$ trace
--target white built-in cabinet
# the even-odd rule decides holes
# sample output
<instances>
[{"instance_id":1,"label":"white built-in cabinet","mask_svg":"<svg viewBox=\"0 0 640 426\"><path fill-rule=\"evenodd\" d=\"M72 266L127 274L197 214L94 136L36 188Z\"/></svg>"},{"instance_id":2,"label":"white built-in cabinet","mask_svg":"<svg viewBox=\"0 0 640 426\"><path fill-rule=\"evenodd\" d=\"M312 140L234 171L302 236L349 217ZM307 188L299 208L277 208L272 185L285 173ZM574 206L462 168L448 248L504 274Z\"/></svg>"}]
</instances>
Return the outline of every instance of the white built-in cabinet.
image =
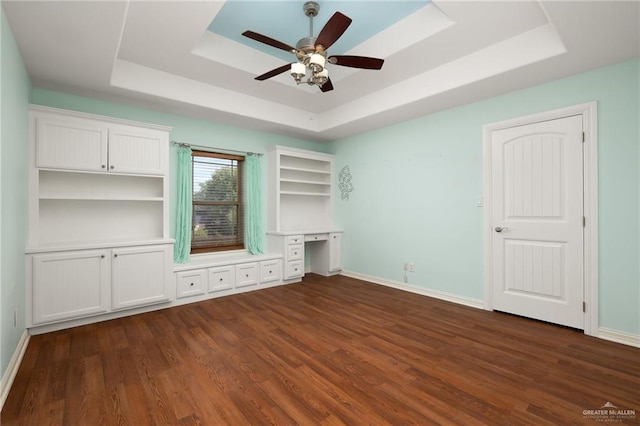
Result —
<instances>
[{"instance_id":1,"label":"white built-in cabinet","mask_svg":"<svg viewBox=\"0 0 640 426\"><path fill-rule=\"evenodd\" d=\"M40 325L170 301L171 297L173 240L169 238L168 211L168 162L169 128L50 108L31 106L29 115L29 221L26 263L27 283L27 326Z\"/></svg>"},{"instance_id":2,"label":"white built-in cabinet","mask_svg":"<svg viewBox=\"0 0 640 426\"><path fill-rule=\"evenodd\" d=\"M112 309L117 310L170 301L169 284L169 278L172 272L173 262L173 253L170 246L164 245L156 246L152 244L139 247L120 248L112 251Z\"/></svg>"},{"instance_id":3,"label":"white built-in cabinet","mask_svg":"<svg viewBox=\"0 0 640 426\"><path fill-rule=\"evenodd\" d=\"M109 251L105 250L82 250L84 251L60 252L30 255L31 268L27 268L27 272L32 272L31 283L33 283L32 300L33 311L32 324L40 324L108 312L110 308L110 275Z\"/></svg>"},{"instance_id":4,"label":"white built-in cabinet","mask_svg":"<svg viewBox=\"0 0 640 426\"><path fill-rule=\"evenodd\" d=\"M177 298L181 299L197 297L201 299L238 293L282 284L282 259L280 255L274 254L264 254L252 256L242 255L236 257L232 255L228 256L195 258L192 262L182 265L175 265L177 290Z\"/></svg>"},{"instance_id":5,"label":"white built-in cabinet","mask_svg":"<svg viewBox=\"0 0 640 426\"><path fill-rule=\"evenodd\" d=\"M308 270L325 276L339 273L341 269L341 252L342 232L333 229L332 208L333 155L282 146L274 146L268 150L268 227L267 240L269 251L283 254L285 280L299 280L306 274L305 258L309 260Z\"/></svg>"}]
</instances>

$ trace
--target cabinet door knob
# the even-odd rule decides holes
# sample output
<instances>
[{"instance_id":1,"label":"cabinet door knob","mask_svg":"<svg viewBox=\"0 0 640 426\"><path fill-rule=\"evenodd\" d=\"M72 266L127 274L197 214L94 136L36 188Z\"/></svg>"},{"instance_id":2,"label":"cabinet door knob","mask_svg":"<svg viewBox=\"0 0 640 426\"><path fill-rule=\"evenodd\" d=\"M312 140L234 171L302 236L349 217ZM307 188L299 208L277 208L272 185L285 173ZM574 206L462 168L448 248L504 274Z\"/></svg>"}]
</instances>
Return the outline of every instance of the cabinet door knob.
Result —
<instances>
[{"instance_id":1,"label":"cabinet door knob","mask_svg":"<svg viewBox=\"0 0 640 426\"><path fill-rule=\"evenodd\" d=\"M193 287L194 285L193 281L191 284L190 282L190 286Z\"/></svg>"},{"instance_id":2,"label":"cabinet door knob","mask_svg":"<svg viewBox=\"0 0 640 426\"><path fill-rule=\"evenodd\" d=\"M219 281L222 282L223 282L223 278L220 278Z\"/></svg>"},{"instance_id":3,"label":"cabinet door knob","mask_svg":"<svg viewBox=\"0 0 640 426\"><path fill-rule=\"evenodd\" d=\"M116 166L112 165L111 164L110 169L114 169L115 167Z\"/></svg>"},{"instance_id":4,"label":"cabinet door knob","mask_svg":"<svg viewBox=\"0 0 640 426\"><path fill-rule=\"evenodd\" d=\"M118 257L118 254L114 254L114 257Z\"/></svg>"},{"instance_id":5,"label":"cabinet door knob","mask_svg":"<svg viewBox=\"0 0 640 426\"><path fill-rule=\"evenodd\" d=\"M105 255L101 255L101 258L104 259L105 257Z\"/></svg>"},{"instance_id":6,"label":"cabinet door knob","mask_svg":"<svg viewBox=\"0 0 640 426\"><path fill-rule=\"evenodd\" d=\"M105 169L103 168L106 168L106 166L107 165L103 164L102 163L101 168Z\"/></svg>"},{"instance_id":7,"label":"cabinet door knob","mask_svg":"<svg viewBox=\"0 0 640 426\"><path fill-rule=\"evenodd\" d=\"M273 271L269 270L269 274L272 274L272 272Z\"/></svg>"}]
</instances>

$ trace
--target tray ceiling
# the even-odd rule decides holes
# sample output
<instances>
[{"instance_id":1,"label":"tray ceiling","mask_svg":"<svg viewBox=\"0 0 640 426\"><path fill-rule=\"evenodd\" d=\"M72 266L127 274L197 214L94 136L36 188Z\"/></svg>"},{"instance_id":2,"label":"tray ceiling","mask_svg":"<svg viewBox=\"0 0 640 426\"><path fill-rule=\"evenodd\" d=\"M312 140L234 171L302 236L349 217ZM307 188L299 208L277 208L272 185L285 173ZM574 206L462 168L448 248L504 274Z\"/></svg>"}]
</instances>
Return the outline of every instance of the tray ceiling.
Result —
<instances>
[{"instance_id":1,"label":"tray ceiling","mask_svg":"<svg viewBox=\"0 0 640 426\"><path fill-rule=\"evenodd\" d=\"M342 39L331 47L330 53L380 57L386 60L382 71L372 71L333 66L329 70L335 91L324 93L308 85L296 86L288 73L260 82L253 77L286 63L288 54L239 36L249 29L293 45L308 33L309 22L302 12L303 1L226 1L109 1L105 2L3 1L5 12L34 85L47 88L152 108L306 139L324 141L340 139L364 131L640 56L638 38L639 2L455 1L319 1L321 10L313 25L316 34L336 9L354 20Z\"/></svg>"}]
</instances>

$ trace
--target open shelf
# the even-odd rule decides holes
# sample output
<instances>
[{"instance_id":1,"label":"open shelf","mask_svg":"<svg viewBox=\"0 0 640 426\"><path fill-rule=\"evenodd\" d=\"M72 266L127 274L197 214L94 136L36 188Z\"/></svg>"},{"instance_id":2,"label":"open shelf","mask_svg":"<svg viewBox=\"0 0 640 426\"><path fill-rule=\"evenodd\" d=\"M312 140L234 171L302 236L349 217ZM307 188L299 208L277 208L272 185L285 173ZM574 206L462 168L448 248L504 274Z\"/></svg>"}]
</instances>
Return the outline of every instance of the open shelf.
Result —
<instances>
[{"instance_id":1,"label":"open shelf","mask_svg":"<svg viewBox=\"0 0 640 426\"><path fill-rule=\"evenodd\" d=\"M273 184L269 200L269 229L276 232L330 227L332 214L331 204L332 194L332 170L333 156L329 154L279 146L270 149L269 156L270 178Z\"/></svg>"},{"instance_id":2,"label":"open shelf","mask_svg":"<svg viewBox=\"0 0 640 426\"><path fill-rule=\"evenodd\" d=\"M71 195L63 193L58 194L44 194L39 197L40 200L58 200L81 201L140 201L163 202L163 197L148 197L126 196L113 196L91 195Z\"/></svg>"},{"instance_id":3,"label":"open shelf","mask_svg":"<svg viewBox=\"0 0 640 426\"><path fill-rule=\"evenodd\" d=\"M140 176L120 175L104 173L91 173L39 170L39 199L48 199L91 200L136 200L163 201L163 178L159 176Z\"/></svg>"}]
</instances>

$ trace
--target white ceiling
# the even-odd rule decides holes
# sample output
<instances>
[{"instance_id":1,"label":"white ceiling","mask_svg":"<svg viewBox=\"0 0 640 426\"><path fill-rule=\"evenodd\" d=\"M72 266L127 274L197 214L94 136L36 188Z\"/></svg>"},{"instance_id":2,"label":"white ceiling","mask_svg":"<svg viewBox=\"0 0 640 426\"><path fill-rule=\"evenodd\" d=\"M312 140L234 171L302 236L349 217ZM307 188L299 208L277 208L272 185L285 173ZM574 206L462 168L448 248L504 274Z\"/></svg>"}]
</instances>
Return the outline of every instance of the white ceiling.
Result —
<instances>
[{"instance_id":1,"label":"white ceiling","mask_svg":"<svg viewBox=\"0 0 640 426\"><path fill-rule=\"evenodd\" d=\"M330 50L330 54L349 54L384 58L385 64L381 71L362 70L333 66L329 69L335 90L323 94L315 87L294 84L288 72L264 82L252 78L286 63L283 59L206 30L226 3L222 1L66 1L2 1L4 9L34 86L149 107L229 124L318 141L334 140L386 125L640 56L640 9L637 1L433 1L345 52ZM354 0L348 16L354 20L347 32L374 25L366 7L376 1ZM274 38L279 27L287 26L287 20L262 19L261 28L248 28L242 17L232 22L239 34L249 29ZM302 1L288 1L299 13L299 20L309 22L302 12ZM247 2L246 14L261 14L260 8L248 7L255 2ZM300 36L280 41L294 46ZM319 18L314 24L316 34L324 23ZM321 8L331 9L331 1L320 2Z\"/></svg>"}]
</instances>

